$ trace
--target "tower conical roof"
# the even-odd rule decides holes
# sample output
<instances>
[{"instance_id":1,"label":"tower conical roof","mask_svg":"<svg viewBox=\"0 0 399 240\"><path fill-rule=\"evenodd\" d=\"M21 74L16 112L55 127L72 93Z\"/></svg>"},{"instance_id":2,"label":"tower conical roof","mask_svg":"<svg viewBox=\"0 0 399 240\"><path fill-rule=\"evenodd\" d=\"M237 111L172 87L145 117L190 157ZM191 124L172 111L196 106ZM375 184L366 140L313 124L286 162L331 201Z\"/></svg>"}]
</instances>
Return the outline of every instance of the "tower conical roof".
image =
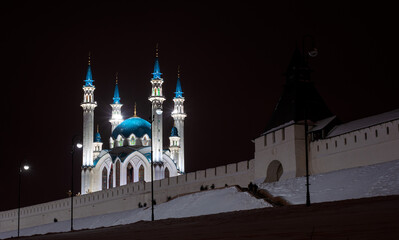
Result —
<instances>
[{"instance_id":1,"label":"tower conical roof","mask_svg":"<svg viewBox=\"0 0 399 240\"><path fill-rule=\"evenodd\" d=\"M305 119L305 109L306 111L306 118L314 122L333 116L329 109L322 98L317 91L314 85L310 80L310 71L298 49L296 49L293 56L286 73L287 80L283 90L283 92L266 127L265 132L292 121L296 123Z\"/></svg>"}]
</instances>

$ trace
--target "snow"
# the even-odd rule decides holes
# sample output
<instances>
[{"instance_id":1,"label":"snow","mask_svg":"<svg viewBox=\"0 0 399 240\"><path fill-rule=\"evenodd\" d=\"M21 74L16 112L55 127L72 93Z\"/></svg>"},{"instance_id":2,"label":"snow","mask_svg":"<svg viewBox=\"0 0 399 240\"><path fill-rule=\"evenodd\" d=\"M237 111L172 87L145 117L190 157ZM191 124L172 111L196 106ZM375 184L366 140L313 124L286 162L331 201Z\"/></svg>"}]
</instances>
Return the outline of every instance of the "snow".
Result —
<instances>
[{"instance_id":1,"label":"snow","mask_svg":"<svg viewBox=\"0 0 399 240\"><path fill-rule=\"evenodd\" d=\"M370 197L378 196L393 195L399 194L399 160L373 165L336 171L328 173L315 175L309 177L310 187L310 198L312 203L321 202L325 202ZM304 204L306 200L306 177L298 177L300 178L289 179L271 183L262 183L258 187L268 191L274 196L280 196L292 204Z\"/></svg>"},{"instance_id":2,"label":"snow","mask_svg":"<svg viewBox=\"0 0 399 240\"><path fill-rule=\"evenodd\" d=\"M312 203L334 201L388 195L395 195L399 194L399 160L374 165L342 170L318 175L310 176L310 195ZM234 186L229 188L205 191L183 196L162 204L156 205L154 210L156 219L179 218L251 209L269 207L271 206L264 201L253 197L247 193L238 191ZM141 220L149 221L151 214L151 208L147 207L128 211L84 218L74 220L74 229L89 229L133 223ZM268 190L273 196L280 196L292 204L304 204L306 193L306 177L300 177L272 183L263 183L259 184L259 188ZM66 232L70 230L70 220L24 229L21 229L21 235L28 236L36 234L43 234L51 232ZM0 232L0 239L16 236L16 231Z\"/></svg>"},{"instance_id":3,"label":"snow","mask_svg":"<svg viewBox=\"0 0 399 240\"><path fill-rule=\"evenodd\" d=\"M240 192L234 187L205 191L183 196L162 204L155 205L154 211L155 219L179 218L204 215L259 208L270 207L271 205L261 199L257 199L245 192ZM85 229L89 229L133 223L142 220L149 221L151 214L151 208L147 207L121 212L78 219L74 219L74 230ZM66 232L70 230L70 220L23 229L20 230L20 236L30 236L36 234L43 234L53 232ZM0 232L0 239L16 236L16 231Z\"/></svg>"}]
</instances>

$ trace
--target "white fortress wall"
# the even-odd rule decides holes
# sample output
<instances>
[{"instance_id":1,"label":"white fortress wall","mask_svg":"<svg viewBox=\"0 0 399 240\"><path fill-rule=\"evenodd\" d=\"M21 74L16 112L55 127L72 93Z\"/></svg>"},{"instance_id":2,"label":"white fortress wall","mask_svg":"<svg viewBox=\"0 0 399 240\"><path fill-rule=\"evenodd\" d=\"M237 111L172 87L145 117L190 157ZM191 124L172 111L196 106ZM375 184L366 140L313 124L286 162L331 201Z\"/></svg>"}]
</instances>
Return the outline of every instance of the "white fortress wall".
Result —
<instances>
[{"instance_id":1,"label":"white fortress wall","mask_svg":"<svg viewBox=\"0 0 399 240\"><path fill-rule=\"evenodd\" d=\"M329 138L311 142L310 147L310 162L311 174L315 174L328 172L342 169L363 166L385 162L399 159L399 120L394 120L343 134Z\"/></svg>"},{"instance_id":2,"label":"white fortress wall","mask_svg":"<svg viewBox=\"0 0 399 240\"><path fill-rule=\"evenodd\" d=\"M209 190L212 184L217 188L227 185L239 185L245 187L254 179L254 160L250 160L189 173L175 177L154 181L154 198L157 204L165 202L170 198L176 197L176 196L200 191L201 186L208 186ZM151 205L151 182L138 182L114 188L74 197L74 219L128 210L138 208L139 203L144 204ZM46 224L53 223L55 218L58 221L70 220L70 198L69 198L21 208L20 221L21 229ZM16 230L18 213L17 209L0 212L0 232Z\"/></svg>"}]
</instances>

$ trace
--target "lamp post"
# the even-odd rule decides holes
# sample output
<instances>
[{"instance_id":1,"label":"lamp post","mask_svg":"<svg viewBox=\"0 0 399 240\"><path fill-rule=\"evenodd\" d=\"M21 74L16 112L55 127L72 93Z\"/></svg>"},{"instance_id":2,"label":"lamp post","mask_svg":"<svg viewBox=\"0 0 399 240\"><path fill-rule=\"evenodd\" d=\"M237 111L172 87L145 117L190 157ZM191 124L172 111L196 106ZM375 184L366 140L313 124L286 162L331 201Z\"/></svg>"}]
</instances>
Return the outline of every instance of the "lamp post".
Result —
<instances>
[{"instance_id":1,"label":"lamp post","mask_svg":"<svg viewBox=\"0 0 399 240\"><path fill-rule=\"evenodd\" d=\"M22 171L28 171L30 167L30 166L26 164L23 167L22 164L24 162L20 161L19 165L18 174L18 220L17 235L19 238L20 234L20 209L21 191L21 179Z\"/></svg>"},{"instance_id":2,"label":"lamp post","mask_svg":"<svg viewBox=\"0 0 399 240\"><path fill-rule=\"evenodd\" d=\"M154 170L154 166L153 147L153 140L152 127L154 120L154 115L151 108L150 112L151 114L150 120L151 124L151 221L154 221L154 189L153 184L154 178L153 180ZM163 112L161 106L160 107L157 103L156 106L156 111L155 111L157 115L161 115Z\"/></svg>"},{"instance_id":3,"label":"lamp post","mask_svg":"<svg viewBox=\"0 0 399 240\"><path fill-rule=\"evenodd\" d=\"M310 206L311 204L310 200L309 179L309 167L308 146L308 99L306 95L305 97L304 117L305 139L305 151L306 173L306 206ZM316 57L318 53L318 51L314 46L314 38L310 35L305 35L302 40L302 53L304 60L304 69L302 70L306 71L306 76L304 77L309 77L310 79L310 70L308 66L308 57ZM310 39L312 45L310 50L305 55L305 41L306 39Z\"/></svg>"},{"instance_id":4,"label":"lamp post","mask_svg":"<svg viewBox=\"0 0 399 240\"><path fill-rule=\"evenodd\" d=\"M153 178L153 170L154 166L153 162L154 158L153 157L153 140L152 127L154 119L154 116L151 112L151 221L154 221L154 208L153 204L154 200L154 195Z\"/></svg>"},{"instance_id":5,"label":"lamp post","mask_svg":"<svg viewBox=\"0 0 399 240\"><path fill-rule=\"evenodd\" d=\"M78 136L79 135L75 135L72 139L71 159L71 198L71 231L73 231L73 204L74 186L74 157L75 149L77 148L79 149L83 147L83 146L79 140L77 140Z\"/></svg>"}]
</instances>

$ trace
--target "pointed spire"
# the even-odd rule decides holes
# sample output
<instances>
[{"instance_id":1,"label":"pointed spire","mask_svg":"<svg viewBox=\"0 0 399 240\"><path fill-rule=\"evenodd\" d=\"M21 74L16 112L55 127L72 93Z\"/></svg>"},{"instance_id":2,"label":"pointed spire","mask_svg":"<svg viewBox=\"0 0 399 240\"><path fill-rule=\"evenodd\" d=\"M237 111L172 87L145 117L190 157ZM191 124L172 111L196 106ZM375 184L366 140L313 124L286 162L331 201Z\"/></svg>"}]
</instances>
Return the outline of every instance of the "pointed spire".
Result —
<instances>
[{"instance_id":1,"label":"pointed spire","mask_svg":"<svg viewBox=\"0 0 399 240\"><path fill-rule=\"evenodd\" d=\"M161 74L160 69L158 57L158 42L156 45L156 55L154 67L154 72L152 73L153 75L153 79L161 79L162 72Z\"/></svg>"},{"instance_id":2,"label":"pointed spire","mask_svg":"<svg viewBox=\"0 0 399 240\"><path fill-rule=\"evenodd\" d=\"M137 105L135 101L134 110L134 116L132 117L138 117L137 114Z\"/></svg>"},{"instance_id":3,"label":"pointed spire","mask_svg":"<svg viewBox=\"0 0 399 240\"><path fill-rule=\"evenodd\" d=\"M88 67L86 76L86 80L84 80L85 84L85 86L93 86L93 83L94 81L92 77L91 62L91 55L89 51L88 62Z\"/></svg>"},{"instance_id":4,"label":"pointed spire","mask_svg":"<svg viewBox=\"0 0 399 240\"><path fill-rule=\"evenodd\" d=\"M181 89L180 74L180 65L178 65L178 74L177 83L176 87L175 98L182 98L183 96L182 87Z\"/></svg>"},{"instance_id":5,"label":"pointed spire","mask_svg":"<svg viewBox=\"0 0 399 240\"><path fill-rule=\"evenodd\" d=\"M113 100L113 104L120 104L119 90L118 87L118 72L116 72L116 82L115 87Z\"/></svg>"},{"instance_id":6,"label":"pointed spire","mask_svg":"<svg viewBox=\"0 0 399 240\"><path fill-rule=\"evenodd\" d=\"M97 123L97 131L95 135L95 142L101 142L101 136L99 132L99 126Z\"/></svg>"}]
</instances>

